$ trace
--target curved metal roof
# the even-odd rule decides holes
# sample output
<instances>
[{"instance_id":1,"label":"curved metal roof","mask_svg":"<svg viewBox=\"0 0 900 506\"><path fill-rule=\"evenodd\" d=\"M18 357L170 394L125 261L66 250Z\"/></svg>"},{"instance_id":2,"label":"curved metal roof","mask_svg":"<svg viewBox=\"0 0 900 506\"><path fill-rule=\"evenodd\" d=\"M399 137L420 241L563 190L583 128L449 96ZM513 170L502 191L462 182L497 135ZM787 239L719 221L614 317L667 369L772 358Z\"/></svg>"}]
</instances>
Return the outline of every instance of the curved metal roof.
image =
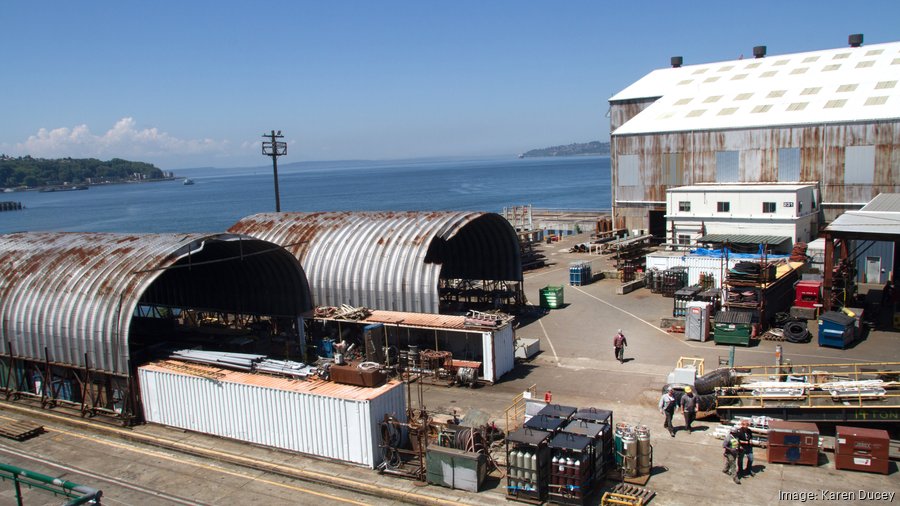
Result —
<instances>
[{"instance_id":1,"label":"curved metal roof","mask_svg":"<svg viewBox=\"0 0 900 506\"><path fill-rule=\"evenodd\" d=\"M231 227L228 231L255 237L282 245L299 259L308 276L315 304L322 305L348 304L386 310L437 313L439 309L438 279L464 279L522 281L522 272L518 238L512 226L499 214L478 212L322 212L318 213L263 213L244 218Z\"/></svg>"},{"instance_id":2,"label":"curved metal roof","mask_svg":"<svg viewBox=\"0 0 900 506\"><path fill-rule=\"evenodd\" d=\"M95 369L122 375L129 375L129 335L131 318L139 304L147 304L277 316L295 316L311 308L307 281L298 261L279 246L252 238L228 234L159 234L137 235L85 233L14 233L0 236L0 337L3 351L21 358Z\"/></svg>"}]
</instances>

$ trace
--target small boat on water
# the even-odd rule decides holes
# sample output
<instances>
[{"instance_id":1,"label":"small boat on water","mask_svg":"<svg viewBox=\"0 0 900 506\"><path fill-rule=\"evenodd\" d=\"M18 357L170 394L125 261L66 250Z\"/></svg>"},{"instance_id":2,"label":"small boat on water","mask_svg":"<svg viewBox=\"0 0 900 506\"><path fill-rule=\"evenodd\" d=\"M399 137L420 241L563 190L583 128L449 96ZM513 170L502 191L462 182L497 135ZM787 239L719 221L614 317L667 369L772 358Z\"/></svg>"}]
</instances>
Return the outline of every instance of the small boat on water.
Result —
<instances>
[{"instance_id":1,"label":"small boat on water","mask_svg":"<svg viewBox=\"0 0 900 506\"><path fill-rule=\"evenodd\" d=\"M193 180L189 178L185 178L183 181L183 185L193 185L194 183L194 181Z\"/></svg>"},{"instance_id":2,"label":"small boat on water","mask_svg":"<svg viewBox=\"0 0 900 506\"><path fill-rule=\"evenodd\" d=\"M52 192L69 191L86 190L90 187L86 185L64 185L62 186L56 186L44 187L38 190L41 192Z\"/></svg>"}]
</instances>

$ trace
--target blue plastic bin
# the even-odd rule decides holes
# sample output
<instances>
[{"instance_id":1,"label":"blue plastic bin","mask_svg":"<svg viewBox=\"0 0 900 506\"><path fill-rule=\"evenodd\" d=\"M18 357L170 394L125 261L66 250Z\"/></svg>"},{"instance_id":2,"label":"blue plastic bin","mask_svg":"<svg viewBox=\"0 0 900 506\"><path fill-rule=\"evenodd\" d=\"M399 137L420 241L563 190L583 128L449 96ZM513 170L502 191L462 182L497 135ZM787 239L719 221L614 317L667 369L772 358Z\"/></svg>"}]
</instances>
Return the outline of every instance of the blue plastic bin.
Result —
<instances>
[{"instance_id":1,"label":"blue plastic bin","mask_svg":"<svg viewBox=\"0 0 900 506\"><path fill-rule=\"evenodd\" d=\"M820 347L834 347L843 349L854 342L856 338L856 324L857 320L841 312L830 311L820 315L818 322L818 343Z\"/></svg>"}]
</instances>

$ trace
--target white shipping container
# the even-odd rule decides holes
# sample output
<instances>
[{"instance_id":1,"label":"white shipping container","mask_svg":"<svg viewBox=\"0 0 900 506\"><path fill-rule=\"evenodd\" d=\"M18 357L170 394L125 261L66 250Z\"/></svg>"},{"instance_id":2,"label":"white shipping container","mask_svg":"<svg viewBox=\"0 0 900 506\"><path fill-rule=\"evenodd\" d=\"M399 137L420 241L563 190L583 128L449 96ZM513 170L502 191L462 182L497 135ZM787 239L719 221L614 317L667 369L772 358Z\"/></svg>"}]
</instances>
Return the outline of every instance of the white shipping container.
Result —
<instances>
[{"instance_id":1,"label":"white shipping container","mask_svg":"<svg viewBox=\"0 0 900 506\"><path fill-rule=\"evenodd\" d=\"M402 421L406 420L406 398L403 383L391 382L376 388L357 387L318 380L295 380L260 374L253 374L194 364L176 369L165 366L168 361L144 365L138 369L142 403L145 419L150 422L351 463L375 468L381 461L379 424L387 413ZM191 375L188 369L204 375Z\"/></svg>"},{"instance_id":2,"label":"white shipping container","mask_svg":"<svg viewBox=\"0 0 900 506\"><path fill-rule=\"evenodd\" d=\"M483 351L483 368L484 374L482 379L495 383L504 375L515 367L515 337L513 329L511 325L506 325L495 331L482 333Z\"/></svg>"},{"instance_id":3,"label":"white shipping container","mask_svg":"<svg viewBox=\"0 0 900 506\"><path fill-rule=\"evenodd\" d=\"M688 286L699 284L701 273L709 273L715 278L715 288L721 288L723 276L727 276L727 270L734 267L736 263L746 259L729 258L727 262L722 258L704 256L666 253L656 253L646 255L646 266L648 270L654 268L661 271L674 267L684 266L688 267Z\"/></svg>"}]
</instances>

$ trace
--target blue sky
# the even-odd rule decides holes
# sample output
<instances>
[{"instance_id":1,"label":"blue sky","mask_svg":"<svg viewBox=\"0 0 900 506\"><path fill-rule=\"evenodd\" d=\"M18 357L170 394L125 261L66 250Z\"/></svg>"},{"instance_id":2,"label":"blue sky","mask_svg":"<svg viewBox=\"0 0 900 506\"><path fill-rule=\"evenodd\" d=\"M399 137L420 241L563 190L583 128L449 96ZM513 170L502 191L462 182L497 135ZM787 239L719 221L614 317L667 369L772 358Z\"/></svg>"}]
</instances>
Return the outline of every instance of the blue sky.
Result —
<instances>
[{"instance_id":1,"label":"blue sky","mask_svg":"<svg viewBox=\"0 0 900 506\"><path fill-rule=\"evenodd\" d=\"M313 160L382 159L445 156L511 155L535 148L594 140L609 141L608 98L652 70L667 66L672 55L683 55L686 65L750 57L753 45L767 45L769 55L843 47L850 33L863 33L867 44L899 40L900 1L879 1L632 2L499 0L495 1L299 1L268 3L231 1L60 1L28 2L12 0L0 8L0 153L16 156L123 158L151 162L166 170L202 166L230 167L266 165L258 147L262 132L282 129L290 149L280 163Z\"/></svg>"}]
</instances>

